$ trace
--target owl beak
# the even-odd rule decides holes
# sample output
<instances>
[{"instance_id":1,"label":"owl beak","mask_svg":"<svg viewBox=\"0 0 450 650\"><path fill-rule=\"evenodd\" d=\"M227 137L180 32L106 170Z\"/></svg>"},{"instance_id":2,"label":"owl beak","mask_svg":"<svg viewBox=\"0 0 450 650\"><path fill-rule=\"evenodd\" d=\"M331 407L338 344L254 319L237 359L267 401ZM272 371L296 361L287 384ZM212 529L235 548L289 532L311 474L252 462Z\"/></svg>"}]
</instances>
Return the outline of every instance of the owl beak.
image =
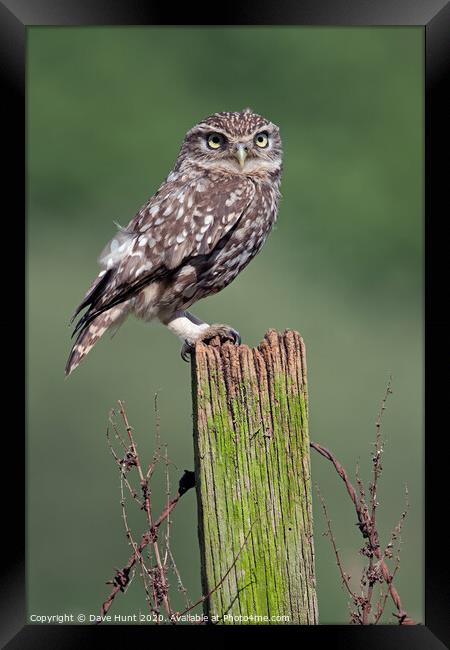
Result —
<instances>
[{"instance_id":1,"label":"owl beak","mask_svg":"<svg viewBox=\"0 0 450 650\"><path fill-rule=\"evenodd\" d=\"M247 146L241 143L237 143L235 151L235 155L237 159L239 162L241 169L243 169L248 152Z\"/></svg>"}]
</instances>

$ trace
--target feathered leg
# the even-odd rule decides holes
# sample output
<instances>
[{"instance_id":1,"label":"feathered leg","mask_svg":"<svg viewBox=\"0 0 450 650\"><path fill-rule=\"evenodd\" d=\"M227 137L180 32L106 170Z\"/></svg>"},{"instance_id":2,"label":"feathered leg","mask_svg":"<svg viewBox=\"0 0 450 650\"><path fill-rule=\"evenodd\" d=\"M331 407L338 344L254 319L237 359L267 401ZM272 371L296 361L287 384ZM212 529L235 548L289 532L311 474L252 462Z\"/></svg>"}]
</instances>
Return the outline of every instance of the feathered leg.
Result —
<instances>
[{"instance_id":1,"label":"feathered leg","mask_svg":"<svg viewBox=\"0 0 450 650\"><path fill-rule=\"evenodd\" d=\"M210 325L202 321L192 314L186 311L177 311L169 318L163 320L164 324L183 341L181 353L183 360L189 361L191 353L196 343L200 341L207 341L217 336L224 340L230 340L239 345L241 341L240 333L229 326L221 324L216 324Z\"/></svg>"}]
</instances>

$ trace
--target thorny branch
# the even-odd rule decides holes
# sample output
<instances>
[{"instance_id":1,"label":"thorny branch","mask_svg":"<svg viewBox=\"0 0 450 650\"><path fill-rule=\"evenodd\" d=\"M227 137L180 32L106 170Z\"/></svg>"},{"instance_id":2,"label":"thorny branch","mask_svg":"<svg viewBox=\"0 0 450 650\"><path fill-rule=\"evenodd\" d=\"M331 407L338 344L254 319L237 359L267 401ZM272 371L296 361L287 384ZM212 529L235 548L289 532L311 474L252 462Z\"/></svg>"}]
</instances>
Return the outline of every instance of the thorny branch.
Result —
<instances>
[{"instance_id":1,"label":"thorny branch","mask_svg":"<svg viewBox=\"0 0 450 650\"><path fill-rule=\"evenodd\" d=\"M411 625L415 624L404 609L398 592L394 584L394 578L399 568L400 560L401 529L408 511L408 492L406 491L406 506L397 525L391 535L391 539L384 550L380 546L376 517L378 504L377 497L378 483L382 469L381 461L383 452L381 432L382 419L388 396L392 393L391 378L389 380L376 422L376 434L372 459L373 466L372 479L369 485L370 508L366 501L365 490L357 469L356 477L359 495L352 484L345 469L330 450L315 442L310 442L310 446L333 464L344 483L355 508L359 529L366 542L360 553L368 558L368 564L361 579L361 595L357 594L351 587L349 575L344 571L332 530L331 523L323 497L318 491L327 524L327 535L330 539L344 586L351 596L356 609L351 615L352 622L358 624L368 624L371 611L375 583L385 583L386 591L380 595L372 623L379 623L389 594L397 610L396 616L400 625ZM392 574L385 560L393 558L393 542L397 542L396 564Z\"/></svg>"},{"instance_id":2,"label":"thorny branch","mask_svg":"<svg viewBox=\"0 0 450 650\"><path fill-rule=\"evenodd\" d=\"M149 483L149 478L145 477L141 466L140 459L132 433L132 429L129 423L122 401L118 400L119 412L123 419L130 442L130 449L139 477L144 503L144 508L147 518L149 531L153 531L154 527L152 517L151 494ZM151 541L157 566L154 577L153 584L157 604L162 601L168 616L170 617L172 613L168 597L168 592L165 569L162 564L156 534L151 534ZM145 565L142 562L144 570Z\"/></svg>"},{"instance_id":3,"label":"thorny branch","mask_svg":"<svg viewBox=\"0 0 450 650\"><path fill-rule=\"evenodd\" d=\"M180 499L187 491L195 486L194 472L186 470L180 480L176 495L170 499L169 459L166 447L161 455L160 424L156 396L155 397L156 437L156 447L153 458L145 474L133 435L133 430L129 423L123 402L118 400L119 412L128 437L129 445L122 437L116 423L114 410L110 415L110 425L118 442L122 449L122 457L117 453L111 440L109 427L107 431L108 444L114 459L120 471L121 509L127 539L134 550L124 567L116 570L114 577L106 583L112 585L111 592L101 607L98 623L101 623L119 592L125 592L132 580L136 564L140 565L146 597L151 612L158 614L162 603L167 613L167 620L172 623L176 623L178 619L205 601L222 586L227 577L234 567L251 533L251 526L230 567L208 594L201 596L194 604L190 601L174 559L170 546L170 516ZM166 477L166 505L157 519L153 520L150 481L159 462L164 464ZM132 499L146 515L147 530L143 533L139 545L135 540L130 529L126 508L124 487L126 487ZM167 578L168 567L172 570L176 578L179 590L183 593L186 601L186 608L181 612L175 612L171 606L169 598L169 586ZM137 472L141 494L133 487L128 475L134 468ZM163 553L159 550L158 533L162 523L166 524ZM154 566L149 566L143 553L147 550L153 551Z\"/></svg>"},{"instance_id":4,"label":"thorny branch","mask_svg":"<svg viewBox=\"0 0 450 650\"><path fill-rule=\"evenodd\" d=\"M177 577L178 584L182 586L181 578L170 550L169 537L170 515L182 496L195 485L194 473L186 470L180 480L176 495L170 500L169 460L167 451L162 459L157 402L155 395L156 435L156 447L153 458L145 474L133 435L133 430L129 423L123 402L118 400L119 412L128 437L128 445L121 435L116 424L114 410L110 416L110 425L122 449L122 457L117 453L111 440L109 427L107 433L109 447L120 472L122 518L124 523L127 538L134 551L124 567L116 570L114 577L106 583L112 585L112 590L101 608L101 617L105 616L118 593L126 590L132 579L135 565L139 563L149 606L152 612L158 613L162 603L170 621L173 614L169 598L167 576L167 557L171 559L171 568ZM164 462L166 478L167 502L159 517L153 519L150 482L157 464ZM147 529L142 535L139 544L134 540L128 522L124 491L125 485L132 499L146 515ZM158 541L158 530L164 522L166 525L164 563L162 559ZM135 468L139 479L140 493L132 485L128 475ZM152 566L148 567L144 554L145 549L151 549L150 559Z\"/></svg>"}]
</instances>

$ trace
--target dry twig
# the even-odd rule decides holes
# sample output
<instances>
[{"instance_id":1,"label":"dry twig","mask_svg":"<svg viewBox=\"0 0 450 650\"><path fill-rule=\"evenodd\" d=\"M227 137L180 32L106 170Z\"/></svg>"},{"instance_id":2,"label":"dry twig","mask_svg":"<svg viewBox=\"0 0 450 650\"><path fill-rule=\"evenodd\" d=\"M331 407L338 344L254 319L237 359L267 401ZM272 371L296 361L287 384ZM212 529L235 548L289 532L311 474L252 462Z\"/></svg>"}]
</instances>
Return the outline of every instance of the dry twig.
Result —
<instances>
[{"instance_id":1,"label":"dry twig","mask_svg":"<svg viewBox=\"0 0 450 650\"><path fill-rule=\"evenodd\" d=\"M192 603L184 586L170 547L170 516L182 496L195 485L194 472L186 470L180 480L176 495L170 499L170 484L169 467L171 463L166 446L161 454L160 423L156 395L155 398L156 445L152 460L145 474L123 401L118 401L119 413L128 436L129 444L122 437L115 420L115 412L111 411L109 423L122 450L122 458L117 452L111 440L109 427L107 431L108 444L114 459L120 471L121 510L127 539L133 551L124 567L116 570L114 577L106 583L112 585L111 591L101 607L98 623L102 622L118 593L126 591L133 577L136 565L139 564L147 601L151 612L160 615L160 604L164 605L168 622L175 623L198 605L204 602L216 591L220 588L235 565L251 531L246 536L242 545L228 570L211 591ZM166 491L166 504L159 517L153 519L150 482L159 463L164 463ZM141 537L140 543L136 542L129 525L126 506L125 487L133 500L145 512L147 528ZM183 593L187 607L181 612L174 611L169 601L169 587L167 575L170 569L175 575L179 590ZM135 490L129 477L131 470L136 470L139 481L141 495ZM166 524L163 553L159 548L158 533L162 524ZM150 566L144 555L144 551L152 550ZM153 620L159 621L159 616Z\"/></svg>"},{"instance_id":2,"label":"dry twig","mask_svg":"<svg viewBox=\"0 0 450 650\"><path fill-rule=\"evenodd\" d=\"M179 482L178 490L174 498L170 499L169 459L166 446L163 458L161 454L160 425L156 395L155 398L156 444L152 461L144 473L138 450L123 402L119 401L119 412L128 437L129 445L122 437L115 420L115 412L111 411L109 423L122 450L122 458L116 451L110 437L109 427L107 433L108 444L114 459L120 471L121 509L127 539L134 550L123 569L117 569L113 578L106 583L112 585L112 590L101 608L101 617L105 616L119 592L124 592L130 584L135 566L139 563L147 600L151 612L159 614L160 604L164 605L168 620L172 618L173 612L169 600L167 576L167 559L170 554L171 562L170 567L177 577L178 583L182 584L180 575L169 547L169 536L170 514L178 503L182 495L195 485L193 472L185 471ZM166 504L159 517L153 519L150 483L155 469L161 461L165 464L167 500ZM124 487L126 487L133 501L145 512L147 526L139 544L135 541L128 522ZM166 523L164 563L161 558L161 553L158 542L158 531L163 523ZM139 479L140 495L132 485L128 475L134 468ZM143 552L151 548L150 563L149 567Z\"/></svg>"},{"instance_id":3,"label":"dry twig","mask_svg":"<svg viewBox=\"0 0 450 650\"><path fill-rule=\"evenodd\" d=\"M378 623L383 613L387 597L390 596L397 610L395 614L400 625L408 625L415 624L404 609L398 592L394 584L394 578L399 568L400 559L400 532L409 508L408 500L405 508L386 548L382 550L380 545L376 517L378 504L377 497L378 484L382 468L381 462L383 450L381 433L382 417L386 407L387 398L392 391L390 378L389 380L376 422L375 448L372 458L373 468L371 481L369 485L370 508L367 504L364 486L359 475L359 470L357 466L356 479L359 493L358 495L344 468L331 451L317 443L311 441L310 446L333 464L338 474L343 481L354 506L360 531L366 542L360 553L368 558L368 565L365 569L361 581L361 595L357 595L350 586L350 577L344 571L331 527L331 522L323 498L319 493L327 524L327 534L332 544L343 583L350 594L357 610L352 613L352 622L359 624L370 624L369 616L371 612L374 587L377 583L384 583L387 591L379 597L372 623ZM399 540L395 568L391 574L387 560L392 558L392 548L394 540Z\"/></svg>"}]
</instances>

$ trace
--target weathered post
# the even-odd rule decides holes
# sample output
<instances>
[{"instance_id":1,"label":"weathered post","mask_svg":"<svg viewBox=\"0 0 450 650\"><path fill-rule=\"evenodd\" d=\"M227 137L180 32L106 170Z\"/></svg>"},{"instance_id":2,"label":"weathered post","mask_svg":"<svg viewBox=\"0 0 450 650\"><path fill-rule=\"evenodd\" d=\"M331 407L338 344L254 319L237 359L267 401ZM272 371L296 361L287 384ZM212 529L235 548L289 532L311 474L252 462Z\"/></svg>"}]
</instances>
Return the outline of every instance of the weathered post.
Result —
<instances>
[{"instance_id":1,"label":"weathered post","mask_svg":"<svg viewBox=\"0 0 450 650\"><path fill-rule=\"evenodd\" d=\"M280 334L271 329L257 348L217 342L197 345L192 365L194 416L194 444L203 594L212 594L205 601L205 614L225 622L258 622L314 624L318 622L315 582L312 527L307 385L304 343L299 334L289 330Z\"/></svg>"}]
</instances>

